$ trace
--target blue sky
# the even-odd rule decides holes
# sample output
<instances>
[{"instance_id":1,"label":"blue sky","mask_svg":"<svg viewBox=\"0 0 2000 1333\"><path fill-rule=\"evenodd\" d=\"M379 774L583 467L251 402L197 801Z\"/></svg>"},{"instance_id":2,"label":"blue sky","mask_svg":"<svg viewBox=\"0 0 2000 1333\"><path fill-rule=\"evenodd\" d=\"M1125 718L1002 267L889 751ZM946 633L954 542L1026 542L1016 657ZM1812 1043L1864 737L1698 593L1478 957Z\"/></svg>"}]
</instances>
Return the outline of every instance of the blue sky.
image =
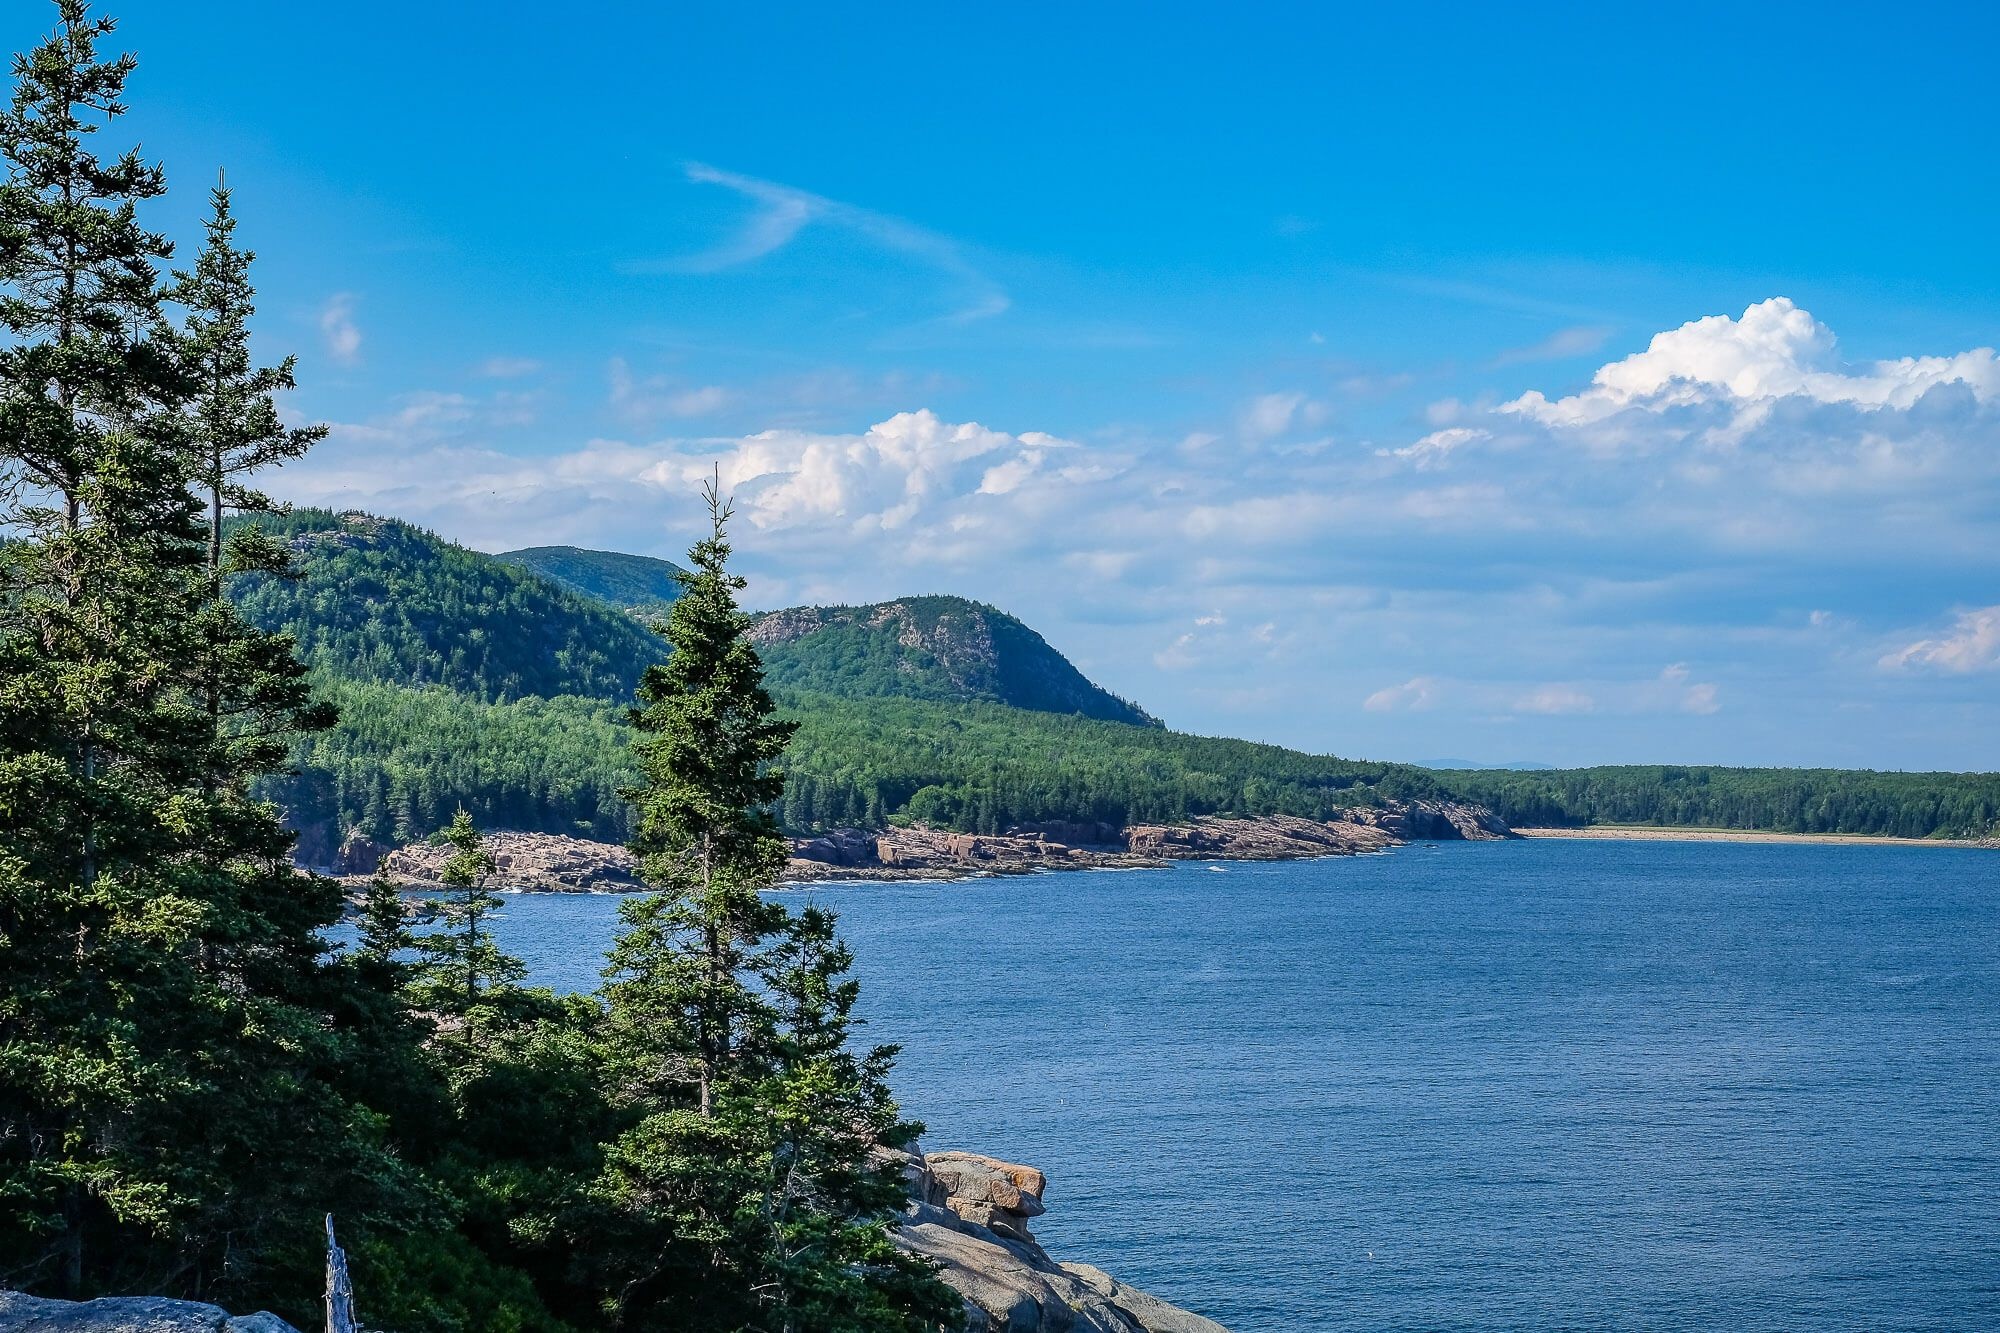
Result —
<instances>
[{"instance_id":1,"label":"blue sky","mask_svg":"<svg viewBox=\"0 0 2000 1333\"><path fill-rule=\"evenodd\" d=\"M2000 723L2000 278L1994 10L1966 5L1892 15L1819 6L1543 7L784 7L263 5L132 0L119 37L142 57L125 124L179 187L155 218L190 238L204 185L225 165L259 263L264 347L301 353L300 416L335 423L332 439L273 486L296 499L394 512L486 550L554 541L674 555L691 537L691 480L718 463L742 500L739 545L759 604L963 592L1019 613L1102 682L1185 728L1378 757L1992 768ZM47 25L13 6L12 46Z\"/></svg>"}]
</instances>

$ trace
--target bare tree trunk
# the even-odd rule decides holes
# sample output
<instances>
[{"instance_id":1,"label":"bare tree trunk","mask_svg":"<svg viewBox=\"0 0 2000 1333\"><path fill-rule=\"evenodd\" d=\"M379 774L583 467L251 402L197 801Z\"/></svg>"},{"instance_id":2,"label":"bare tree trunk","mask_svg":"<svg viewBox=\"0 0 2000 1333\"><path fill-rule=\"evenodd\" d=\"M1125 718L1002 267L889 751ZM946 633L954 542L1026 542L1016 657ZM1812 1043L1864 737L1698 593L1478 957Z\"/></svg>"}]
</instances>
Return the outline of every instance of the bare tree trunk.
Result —
<instances>
[{"instance_id":1,"label":"bare tree trunk","mask_svg":"<svg viewBox=\"0 0 2000 1333\"><path fill-rule=\"evenodd\" d=\"M336 1242L332 1214L327 1214L325 1221L327 1244L327 1281L325 1299L326 1333L358 1333L353 1307L353 1294L344 1252Z\"/></svg>"}]
</instances>

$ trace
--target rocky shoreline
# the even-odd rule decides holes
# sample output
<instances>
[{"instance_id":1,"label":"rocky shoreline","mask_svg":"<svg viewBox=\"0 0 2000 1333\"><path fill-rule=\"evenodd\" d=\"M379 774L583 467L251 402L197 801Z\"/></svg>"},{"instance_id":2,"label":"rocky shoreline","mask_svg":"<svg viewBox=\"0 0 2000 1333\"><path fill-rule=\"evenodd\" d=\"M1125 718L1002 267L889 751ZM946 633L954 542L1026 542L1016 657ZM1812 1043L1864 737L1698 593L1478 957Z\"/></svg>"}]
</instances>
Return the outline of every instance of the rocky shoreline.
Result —
<instances>
[{"instance_id":1,"label":"rocky shoreline","mask_svg":"<svg viewBox=\"0 0 2000 1333\"><path fill-rule=\"evenodd\" d=\"M1325 822L1290 816L1200 816L1178 824L1101 825L1055 822L1013 828L1002 834L962 834L916 826L873 832L848 828L794 841L783 881L796 884L841 880L941 879L1065 870L1160 867L1176 860L1289 860L1371 853L1414 841L1503 839L1515 836L1503 821L1484 807L1449 801L1419 801L1358 808ZM495 887L528 892L629 892L641 889L630 854L617 845L554 834L494 831L487 838L496 863ZM379 871L415 889L438 887L445 851L426 842L393 849L357 836L342 845L332 865L309 867L356 883Z\"/></svg>"}]
</instances>

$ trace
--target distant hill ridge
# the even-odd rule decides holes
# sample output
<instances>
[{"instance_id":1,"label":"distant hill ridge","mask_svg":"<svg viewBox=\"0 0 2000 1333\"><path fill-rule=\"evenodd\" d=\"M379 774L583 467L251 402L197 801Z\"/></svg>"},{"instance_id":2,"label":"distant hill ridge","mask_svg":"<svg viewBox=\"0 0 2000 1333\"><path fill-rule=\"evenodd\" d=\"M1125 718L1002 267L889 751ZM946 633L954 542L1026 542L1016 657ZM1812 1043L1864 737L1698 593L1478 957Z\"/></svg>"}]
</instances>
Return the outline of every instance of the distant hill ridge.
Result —
<instances>
[{"instance_id":1,"label":"distant hill ridge","mask_svg":"<svg viewBox=\"0 0 2000 1333\"><path fill-rule=\"evenodd\" d=\"M910 597L871 606L794 608L761 616L753 630L784 709L803 724L784 761L790 779L780 814L789 829L808 830L912 820L979 834L1049 820L1121 825L1233 813L1323 818L1358 805L1449 795L1490 804L1513 824L1657 823L1795 831L2000 836L2000 776L1654 767L1545 771L1436 772L1172 732L1092 683L1033 630L995 608L953 597ZM355 512L302 510L257 520L292 546L299 578L244 577L232 589L253 622L295 635L322 694L342 710L338 728L300 742L298 773L260 789L292 812L311 856L330 857L348 831L402 842L437 829L462 804L488 826L626 838L631 810L617 792L632 781L624 711L639 677L667 646L629 611L579 588L622 570L626 598L663 588L670 562L551 547L569 570L567 584L528 565L470 550L406 523Z\"/></svg>"},{"instance_id":2,"label":"distant hill ridge","mask_svg":"<svg viewBox=\"0 0 2000 1333\"><path fill-rule=\"evenodd\" d=\"M664 611L680 594L679 576L685 572L672 562L652 557L566 546L539 546L500 553L495 559L526 568L581 595L595 598L624 610L644 613Z\"/></svg>"}]
</instances>

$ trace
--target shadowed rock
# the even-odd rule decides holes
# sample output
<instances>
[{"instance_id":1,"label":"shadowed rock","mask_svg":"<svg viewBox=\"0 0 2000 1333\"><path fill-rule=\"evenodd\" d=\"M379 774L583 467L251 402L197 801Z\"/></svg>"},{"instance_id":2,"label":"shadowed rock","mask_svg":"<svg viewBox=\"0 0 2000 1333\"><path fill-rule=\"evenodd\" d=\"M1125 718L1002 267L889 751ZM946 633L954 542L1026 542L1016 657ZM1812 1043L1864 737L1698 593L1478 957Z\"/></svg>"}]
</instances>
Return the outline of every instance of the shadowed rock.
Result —
<instances>
[{"instance_id":1,"label":"shadowed rock","mask_svg":"<svg viewBox=\"0 0 2000 1333\"><path fill-rule=\"evenodd\" d=\"M108 1297L85 1302L71 1302L0 1291L0 1328L13 1333L300 1333L290 1324L266 1312L234 1317L214 1305L152 1297Z\"/></svg>"}]
</instances>

